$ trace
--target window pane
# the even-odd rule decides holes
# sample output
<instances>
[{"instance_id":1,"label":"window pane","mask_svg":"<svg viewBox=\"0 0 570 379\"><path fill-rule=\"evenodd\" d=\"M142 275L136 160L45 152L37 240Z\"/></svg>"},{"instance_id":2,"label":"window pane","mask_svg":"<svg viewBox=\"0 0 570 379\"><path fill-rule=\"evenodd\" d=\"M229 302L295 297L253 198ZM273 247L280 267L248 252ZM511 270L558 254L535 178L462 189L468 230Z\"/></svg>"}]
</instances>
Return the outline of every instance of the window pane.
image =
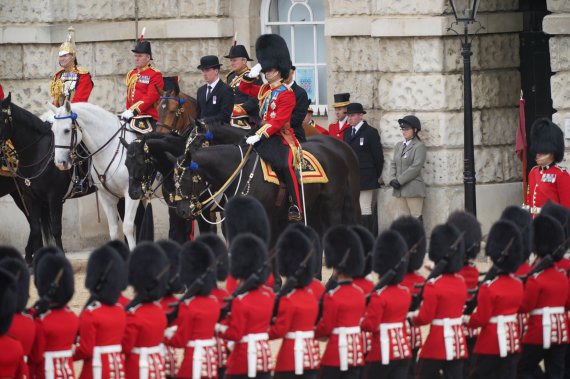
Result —
<instances>
[{"instance_id":1,"label":"window pane","mask_svg":"<svg viewBox=\"0 0 570 379\"><path fill-rule=\"evenodd\" d=\"M317 61L320 63L326 63L327 61L326 50L326 44L324 34L324 25L318 25L316 26L317 32Z\"/></svg>"},{"instance_id":2,"label":"window pane","mask_svg":"<svg viewBox=\"0 0 570 379\"><path fill-rule=\"evenodd\" d=\"M314 47L313 25L294 25L295 41L294 63L314 63L314 52L313 45Z\"/></svg>"},{"instance_id":3,"label":"window pane","mask_svg":"<svg viewBox=\"0 0 570 379\"><path fill-rule=\"evenodd\" d=\"M293 4L293 8L291 13L291 17L290 21L295 22L310 22L311 20L311 15L307 7L301 3Z\"/></svg>"},{"instance_id":4,"label":"window pane","mask_svg":"<svg viewBox=\"0 0 570 379\"><path fill-rule=\"evenodd\" d=\"M290 52L292 52L291 35L291 26L285 25L281 25L277 26L273 26L274 33L278 34L282 37L283 37L286 42L288 47L289 47Z\"/></svg>"},{"instance_id":5,"label":"window pane","mask_svg":"<svg viewBox=\"0 0 570 379\"><path fill-rule=\"evenodd\" d=\"M308 4L312 10L313 14L314 21L324 21L325 17L324 18L324 13L323 0L309 0Z\"/></svg>"},{"instance_id":6,"label":"window pane","mask_svg":"<svg viewBox=\"0 0 570 379\"><path fill-rule=\"evenodd\" d=\"M318 90L319 94L319 104L327 104L327 82L326 67L324 66L319 66L318 68L319 86Z\"/></svg>"}]
</instances>

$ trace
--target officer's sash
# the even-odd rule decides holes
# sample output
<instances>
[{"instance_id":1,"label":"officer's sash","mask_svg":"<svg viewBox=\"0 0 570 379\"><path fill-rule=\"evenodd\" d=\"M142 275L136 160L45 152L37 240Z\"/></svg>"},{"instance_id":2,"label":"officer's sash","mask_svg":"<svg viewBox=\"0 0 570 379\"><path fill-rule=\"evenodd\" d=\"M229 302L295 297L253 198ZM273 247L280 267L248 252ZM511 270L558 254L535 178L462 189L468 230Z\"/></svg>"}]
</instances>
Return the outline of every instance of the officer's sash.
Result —
<instances>
[{"instance_id":1,"label":"officer's sash","mask_svg":"<svg viewBox=\"0 0 570 379\"><path fill-rule=\"evenodd\" d=\"M271 108L271 104L274 104L274 100L276 100L280 93L284 92L289 88L282 84L272 90L270 95L264 97L262 104L260 108L260 117L263 119L267 111Z\"/></svg>"}]
</instances>

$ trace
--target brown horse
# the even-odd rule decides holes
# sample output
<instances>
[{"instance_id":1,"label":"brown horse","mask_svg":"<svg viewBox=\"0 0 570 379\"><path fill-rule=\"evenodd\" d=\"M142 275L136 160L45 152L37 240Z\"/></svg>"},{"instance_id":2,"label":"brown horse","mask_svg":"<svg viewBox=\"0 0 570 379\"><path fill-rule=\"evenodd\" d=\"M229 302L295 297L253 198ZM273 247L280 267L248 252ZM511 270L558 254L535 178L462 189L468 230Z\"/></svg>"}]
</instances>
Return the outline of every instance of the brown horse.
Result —
<instances>
[{"instance_id":1,"label":"brown horse","mask_svg":"<svg viewBox=\"0 0 570 379\"><path fill-rule=\"evenodd\" d=\"M161 97L158 106L158 113L159 119L156 125L156 132L161 133L165 133L173 131L181 135L185 135L191 131L195 126L194 121L197 115L197 100L194 98L181 92L177 83L171 91L164 91L157 87L156 89Z\"/></svg>"}]
</instances>

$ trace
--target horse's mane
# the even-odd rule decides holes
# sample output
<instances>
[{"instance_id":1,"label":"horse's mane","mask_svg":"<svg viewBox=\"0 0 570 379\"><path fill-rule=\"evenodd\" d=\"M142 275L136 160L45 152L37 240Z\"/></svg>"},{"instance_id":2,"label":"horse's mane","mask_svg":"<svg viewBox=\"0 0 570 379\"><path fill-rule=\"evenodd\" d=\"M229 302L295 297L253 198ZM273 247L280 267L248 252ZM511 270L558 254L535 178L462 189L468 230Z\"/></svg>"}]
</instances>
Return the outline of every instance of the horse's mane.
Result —
<instances>
[{"instance_id":1,"label":"horse's mane","mask_svg":"<svg viewBox=\"0 0 570 379\"><path fill-rule=\"evenodd\" d=\"M51 129L49 125L41 120L40 118L25 109L22 108L12 102L11 105L12 116L16 127L20 124L30 125L35 131L43 135L47 135L51 133Z\"/></svg>"}]
</instances>

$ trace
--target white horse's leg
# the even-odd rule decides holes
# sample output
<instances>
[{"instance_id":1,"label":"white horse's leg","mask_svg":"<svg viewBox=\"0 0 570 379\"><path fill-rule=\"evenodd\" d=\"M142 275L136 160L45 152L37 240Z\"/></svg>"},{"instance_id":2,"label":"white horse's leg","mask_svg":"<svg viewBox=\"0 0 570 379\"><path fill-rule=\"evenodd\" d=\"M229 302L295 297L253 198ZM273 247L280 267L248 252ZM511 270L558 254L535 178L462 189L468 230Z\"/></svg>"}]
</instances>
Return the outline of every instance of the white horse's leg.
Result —
<instances>
[{"instance_id":1,"label":"white horse's leg","mask_svg":"<svg viewBox=\"0 0 570 379\"><path fill-rule=\"evenodd\" d=\"M110 239L121 239L121 235L119 233L119 215L117 210L117 206L118 200L114 195L110 194L104 189L100 189L98 192L102 207L107 217Z\"/></svg>"},{"instance_id":2,"label":"white horse's leg","mask_svg":"<svg viewBox=\"0 0 570 379\"><path fill-rule=\"evenodd\" d=\"M124 234L127 239L130 250L134 248L136 244L134 218L135 220L136 213L140 200L134 200L130 198L127 194L125 197L125 213L123 223L123 230Z\"/></svg>"}]
</instances>

